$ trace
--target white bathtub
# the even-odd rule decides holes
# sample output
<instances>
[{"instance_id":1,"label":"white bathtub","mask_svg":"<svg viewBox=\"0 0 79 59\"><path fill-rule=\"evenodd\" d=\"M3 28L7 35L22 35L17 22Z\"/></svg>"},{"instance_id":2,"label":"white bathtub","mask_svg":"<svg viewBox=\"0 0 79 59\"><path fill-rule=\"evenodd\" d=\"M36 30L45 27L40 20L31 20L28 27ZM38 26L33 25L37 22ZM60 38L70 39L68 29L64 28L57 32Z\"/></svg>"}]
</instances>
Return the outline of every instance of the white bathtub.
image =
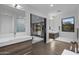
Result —
<instances>
[{"instance_id":1,"label":"white bathtub","mask_svg":"<svg viewBox=\"0 0 79 59\"><path fill-rule=\"evenodd\" d=\"M33 38L30 36L25 36L27 35L19 36L20 35L13 37L15 36L3 36L1 37L0 35L0 47L1 47L12 44L24 41L31 40Z\"/></svg>"}]
</instances>

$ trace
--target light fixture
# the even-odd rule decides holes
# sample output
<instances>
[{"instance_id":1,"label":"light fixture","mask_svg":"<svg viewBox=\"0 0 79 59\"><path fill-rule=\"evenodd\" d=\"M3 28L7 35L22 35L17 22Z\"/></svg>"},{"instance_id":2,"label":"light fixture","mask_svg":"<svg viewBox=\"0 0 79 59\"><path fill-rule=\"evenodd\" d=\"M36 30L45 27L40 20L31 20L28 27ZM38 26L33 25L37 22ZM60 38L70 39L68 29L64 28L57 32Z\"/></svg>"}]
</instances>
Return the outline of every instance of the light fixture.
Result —
<instances>
[{"instance_id":1,"label":"light fixture","mask_svg":"<svg viewBox=\"0 0 79 59\"><path fill-rule=\"evenodd\" d=\"M22 7L18 4L17 3L16 8L21 9Z\"/></svg>"},{"instance_id":2,"label":"light fixture","mask_svg":"<svg viewBox=\"0 0 79 59\"><path fill-rule=\"evenodd\" d=\"M53 7L55 5L51 4L50 3L50 7Z\"/></svg>"},{"instance_id":3,"label":"light fixture","mask_svg":"<svg viewBox=\"0 0 79 59\"><path fill-rule=\"evenodd\" d=\"M13 9L14 8L21 9L23 8L18 4L12 4Z\"/></svg>"},{"instance_id":4,"label":"light fixture","mask_svg":"<svg viewBox=\"0 0 79 59\"><path fill-rule=\"evenodd\" d=\"M17 9L22 10L24 11L25 9L19 4L7 4L7 6Z\"/></svg>"}]
</instances>

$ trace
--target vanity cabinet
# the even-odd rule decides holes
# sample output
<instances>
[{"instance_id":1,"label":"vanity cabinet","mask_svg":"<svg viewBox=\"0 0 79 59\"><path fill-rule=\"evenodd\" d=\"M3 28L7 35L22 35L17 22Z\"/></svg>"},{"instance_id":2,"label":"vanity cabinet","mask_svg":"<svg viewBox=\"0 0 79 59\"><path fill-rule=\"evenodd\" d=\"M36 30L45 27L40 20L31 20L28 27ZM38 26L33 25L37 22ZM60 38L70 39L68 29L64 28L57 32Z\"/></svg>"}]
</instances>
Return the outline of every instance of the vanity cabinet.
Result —
<instances>
[{"instance_id":1,"label":"vanity cabinet","mask_svg":"<svg viewBox=\"0 0 79 59\"><path fill-rule=\"evenodd\" d=\"M49 37L50 39L54 39L58 37L59 37L59 33L49 33Z\"/></svg>"},{"instance_id":2,"label":"vanity cabinet","mask_svg":"<svg viewBox=\"0 0 79 59\"><path fill-rule=\"evenodd\" d=\"M25 41L13 44L1 47L0 48L0 54L3 55L21 55L28 54L32 52L32 40L27 40L29 41Z\"/></svg>"}]
</instances>

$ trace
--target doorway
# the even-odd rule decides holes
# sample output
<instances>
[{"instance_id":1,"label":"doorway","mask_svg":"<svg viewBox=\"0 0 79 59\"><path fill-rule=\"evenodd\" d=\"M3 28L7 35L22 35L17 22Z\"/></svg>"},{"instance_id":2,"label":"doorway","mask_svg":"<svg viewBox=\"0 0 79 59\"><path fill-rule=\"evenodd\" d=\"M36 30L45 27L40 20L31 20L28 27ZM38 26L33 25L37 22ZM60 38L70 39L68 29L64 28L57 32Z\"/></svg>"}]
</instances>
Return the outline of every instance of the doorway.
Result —
<instances>
[{"instance_id":1,"label":"doorway","mask_svg":"<svg viewBox=\"0 0 79 59\"><path fill-rule=\"evenodd\" d=\"M33 43L36 43L42 41L45 43L46 43L46 18L42 17L32 14L30 14L30 27L31 35L33 38Z\"/></svg>"}]
</instances>

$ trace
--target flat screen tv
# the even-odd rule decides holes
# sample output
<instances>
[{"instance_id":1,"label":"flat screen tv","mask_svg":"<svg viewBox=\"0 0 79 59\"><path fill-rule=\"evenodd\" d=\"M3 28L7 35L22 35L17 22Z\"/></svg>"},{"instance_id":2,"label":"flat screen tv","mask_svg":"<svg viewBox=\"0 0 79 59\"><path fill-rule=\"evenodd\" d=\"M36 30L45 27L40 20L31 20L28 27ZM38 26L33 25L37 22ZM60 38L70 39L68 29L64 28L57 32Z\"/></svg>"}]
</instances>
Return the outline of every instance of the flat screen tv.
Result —
<instances>
[{"instance_id":1,"label":"flat screen tv","mask_svg":"<svg viewBox=\"0 0 79 59\"><path fill-rule=\"evenodd\" d=\"M74 28L75 18L73 17L66 17L68 18L63 18L62 21L62 31L67 32L74 32Z\"/></svg>"}]
</instances>

